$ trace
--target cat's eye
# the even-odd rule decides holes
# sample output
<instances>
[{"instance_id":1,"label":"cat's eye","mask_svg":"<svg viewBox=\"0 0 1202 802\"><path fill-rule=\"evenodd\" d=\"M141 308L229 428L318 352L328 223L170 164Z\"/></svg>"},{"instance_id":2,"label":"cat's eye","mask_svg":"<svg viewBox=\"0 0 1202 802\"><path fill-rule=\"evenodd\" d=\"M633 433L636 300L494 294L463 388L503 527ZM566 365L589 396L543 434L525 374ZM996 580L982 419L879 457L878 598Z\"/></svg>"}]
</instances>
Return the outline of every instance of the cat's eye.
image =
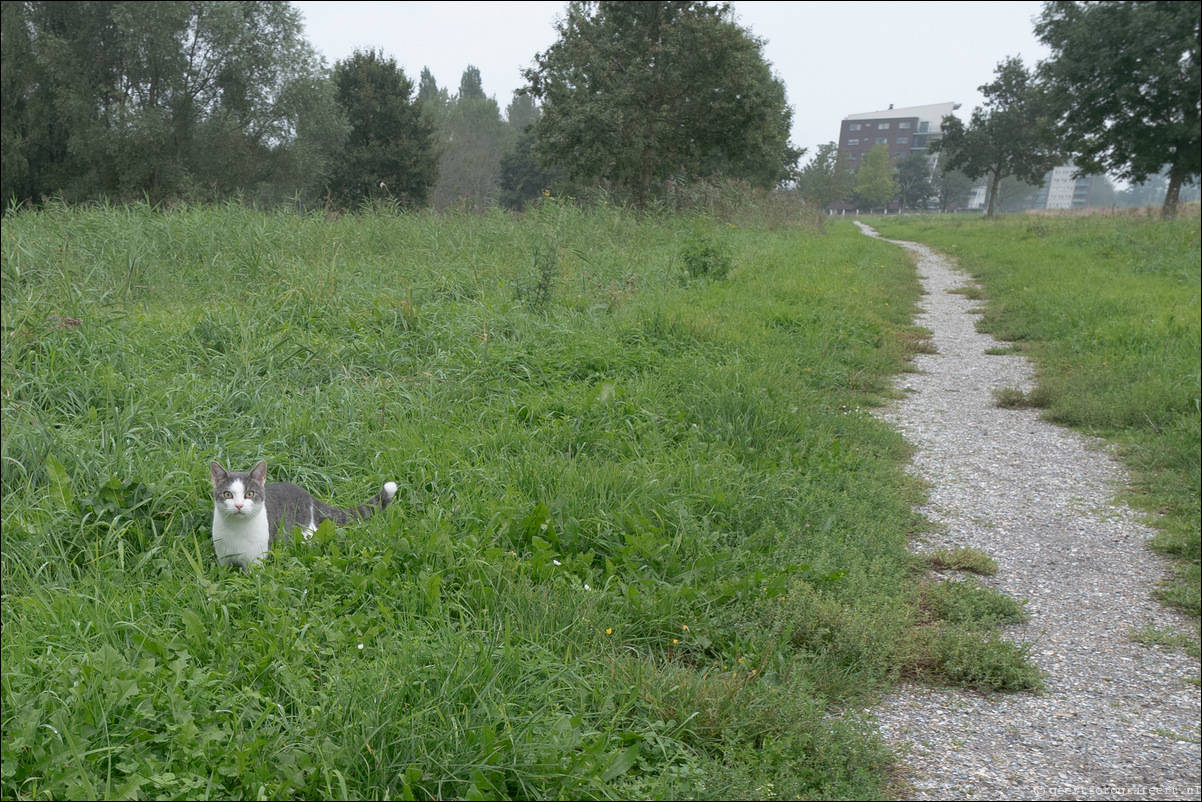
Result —
<instances>
[{"instance_id":1,"label":"cat's eye","mask_svg":"<svg viewBox=\"0 0 1202 802\"><path fill-rule=\"evenodd\" d=\"M253 498L255 494L254 491L246 491L244 495L245 498L250 499L248 498Z\"/></svg>"},{"instance_id":2,"label":"cat's eye","mask_svg":"<svg viewBox=\"0 0 1202 802\"><path fill-rule=\"evenodd\" d=\"M232 499L233 495L230 491L224 491L223 493L223 497L227 499Z\"/></svg>"}]
</instances>

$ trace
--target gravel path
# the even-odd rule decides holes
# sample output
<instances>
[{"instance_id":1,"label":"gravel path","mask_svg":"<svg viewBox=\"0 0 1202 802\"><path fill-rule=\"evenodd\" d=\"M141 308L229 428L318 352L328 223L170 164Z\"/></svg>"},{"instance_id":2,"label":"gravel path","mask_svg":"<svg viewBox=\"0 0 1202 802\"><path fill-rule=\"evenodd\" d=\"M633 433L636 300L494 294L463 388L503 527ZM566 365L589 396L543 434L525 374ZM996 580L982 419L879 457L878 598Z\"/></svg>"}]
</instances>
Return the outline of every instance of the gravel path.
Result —
<instances>
[{"instance_id":1,"label":"gravel path","mask_svg":"<svg viewBox=\"0 0 1202 802\"><path fill-rule=\"evenodd\" d=\"M1154 602L1149 590L1165 576L1167 562L1143 546L1151 533L1130 510L1112 502L1123 476L1118 465L1092 440L1040 420L1036 411L997 409L991 392L998 388L1032 389L1033 373L1025 356L988 356L983 351L1000 343L975 330L974 302L948 291L971 282L943 257L920 244L898 242L915 253L926 292L917 324L932 330L938 353L916 358L919 373L904 376L905 400L880 414L918 446L913 469L931 483L930 504L921 511L947 529L916 545L921 552L943 546L972 546L989 554L999 563L998 575L980 580L1027 602L1030 620L1005 632L1015 641L1033 643L1032 656L1044 672L1047 691L1041 694L986 695L969 691L903 686L874 711L884 738L898 749L914 799L1199 799L1202 770L1200 711L1199 662L1177 650L1139 645L1128 638L1131 630L1149 625L1192 633L1191 620Z\"/></svg>"}]
</instances>

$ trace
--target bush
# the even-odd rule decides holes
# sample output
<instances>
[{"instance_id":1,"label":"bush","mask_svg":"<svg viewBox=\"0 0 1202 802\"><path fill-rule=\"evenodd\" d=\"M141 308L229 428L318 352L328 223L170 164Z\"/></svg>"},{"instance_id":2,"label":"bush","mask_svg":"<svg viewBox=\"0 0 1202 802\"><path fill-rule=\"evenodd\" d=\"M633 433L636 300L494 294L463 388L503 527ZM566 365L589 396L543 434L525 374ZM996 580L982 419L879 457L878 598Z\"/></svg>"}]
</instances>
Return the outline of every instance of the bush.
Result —
<instances>
[{"instance_id":1,"label":"bush","mask_svg":"<svg viewBox=\"0 0 1202 802\"><path fill-rule=\"evenodd\" d=\"M681 259L689 276L693 278L704 278L725 279L732 268L732 259L729 248L725 243L711 235L694 232L685 242L681 249Z\"/></svg>"}]
</instances>

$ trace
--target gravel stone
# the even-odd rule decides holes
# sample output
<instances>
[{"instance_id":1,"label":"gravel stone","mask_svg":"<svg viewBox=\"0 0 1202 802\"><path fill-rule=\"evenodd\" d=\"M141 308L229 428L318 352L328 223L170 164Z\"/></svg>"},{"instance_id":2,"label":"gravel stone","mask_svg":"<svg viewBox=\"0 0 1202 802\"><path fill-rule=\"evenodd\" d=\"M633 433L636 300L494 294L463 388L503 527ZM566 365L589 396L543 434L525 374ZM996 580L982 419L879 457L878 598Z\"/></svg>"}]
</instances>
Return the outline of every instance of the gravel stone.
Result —
<instances>
[{"instance_id":1,"label":"gravel stone","mask_svg":"<svg viewBox=\"0 0 1202 802\"><path fill-rule=\"evenodd\" d=\"M918 799L1198 799L1202 782L1200 662L1178 650L1132 642L1131 631L1149 625L1192 634L1192 618L1156 603L1150 591L1168 576L1169 562L1144 546L1152 532L1135 512L1113 500L1125 478L1101 442L1041 420L1036 410L997 408L992 392L1002 388L1033 389L1033 371L1025 356L984 354L1001 343L975 329L974 301L949 291L973 283L947 258L917 243L895 242L914 252L926 293L916 324L931 329L938 354L916 356L917 373L903 375L904 400L878 413L918 447L912 469L931 484L929 503L920 510L944 529L914 545L920 553L942 547L971 546L991 555L1000 566L996 576L977 579L1027 603L1029 622L1005 628L1005 636L1030 647L1030 655L1046 676L1043 694L989 694L904 684L872 711L884 739L900 753L908 796ZM878 236L870 227L857 223L865 234Z\"/></svg>"}]
</instances>

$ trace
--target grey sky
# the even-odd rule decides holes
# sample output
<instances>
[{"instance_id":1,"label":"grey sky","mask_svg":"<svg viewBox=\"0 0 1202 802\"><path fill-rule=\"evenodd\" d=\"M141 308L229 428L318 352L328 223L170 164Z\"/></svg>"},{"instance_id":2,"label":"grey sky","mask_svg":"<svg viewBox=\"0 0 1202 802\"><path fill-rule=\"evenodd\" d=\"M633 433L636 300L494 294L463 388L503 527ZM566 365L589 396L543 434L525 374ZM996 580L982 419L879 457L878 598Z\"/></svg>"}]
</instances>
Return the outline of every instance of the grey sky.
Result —
<instances>
[{"instance_id":1,"label":"grey sky","mask_svg":"<svg viewBox=\"0 0 1202 802\"><path fill-rule=\"evenodd\" d=\"M866 1L856 2L733 2L739 23L766 41L764 53L785 83L794 118L792 141L812 153L817 145L837 138L840 120L848 114L953 101L964 104L957 114L965 119L982 100L977 87L992 80L994 67L1007 56L1021 56L1029 67L1049 53L1035 38L1032 21L1042 8L1041 2L951 2L922 4ZM479 67L485 90L504 108L523 81L519 72L556 39L554 20L566 8L566 1L548 2L294 2L305 16L308 39L330 64L349 55L357 48L380 48L395 59L414 82L428 65L439 85L456 92L463 70L470 64Z\"/></svg>"}]
</instances>

